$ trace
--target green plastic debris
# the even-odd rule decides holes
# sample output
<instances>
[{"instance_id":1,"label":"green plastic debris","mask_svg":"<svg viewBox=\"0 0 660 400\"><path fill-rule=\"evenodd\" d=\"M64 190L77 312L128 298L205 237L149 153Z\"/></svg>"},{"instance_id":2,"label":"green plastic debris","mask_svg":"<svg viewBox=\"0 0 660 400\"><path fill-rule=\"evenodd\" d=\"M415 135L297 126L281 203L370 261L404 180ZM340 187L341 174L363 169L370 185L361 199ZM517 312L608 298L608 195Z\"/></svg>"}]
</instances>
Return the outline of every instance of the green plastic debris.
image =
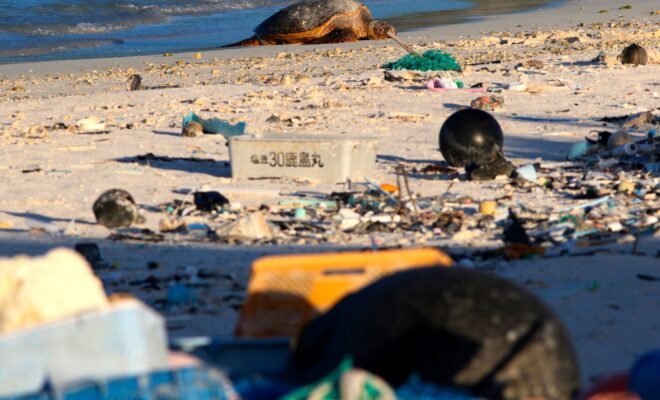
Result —
<instances>
[{"instance_id":1,"label":"green plastic debris","mask_svg":"<svg viewBox=\"0 0 660 400\"><path fill-rule=\"evenodd\" d=\"M182 124L184 128L189 122L196 122L203 126L203 132L207 134L219 134L227 138L235 136L239 136L245 134L246 122L240 122L234 125L233 125L226 121L216 118L204 119L191 112L184 117Z\"/></svg>"},{"instance_id":2,"label":"green plastic debris","mask_svg":"<svg viewBox=\"0 0 660 400\"><path fill-rule=\"evenodd\" d=\"M398 61L385 64L381 67L386 69L403 70L432 71L462 71L461 67L455 59L449 54L440 50L428 50L422 54L423 58L419 58L417 55L409 54L399 59Z\"/></svg>"},{"instance_id":3,"label":"green plastic debris","mask_svg":"<svg viewBox=\"0 0 660 400\"><path fill-rule=\"evenodd\" d=\"M352 369L352 360L348 357L339 366L336 370L324 378L317 382L308 386L299 389L281 398L281 400L307 400L311 399L320 400L337 400L341 399L354 400L395 400L395 396L392 390L381 378L362 371ZM344 381L348 379L352 380L351 385ZM350 393L345 393L350 386Z\"/></svg>"}]
</instances>

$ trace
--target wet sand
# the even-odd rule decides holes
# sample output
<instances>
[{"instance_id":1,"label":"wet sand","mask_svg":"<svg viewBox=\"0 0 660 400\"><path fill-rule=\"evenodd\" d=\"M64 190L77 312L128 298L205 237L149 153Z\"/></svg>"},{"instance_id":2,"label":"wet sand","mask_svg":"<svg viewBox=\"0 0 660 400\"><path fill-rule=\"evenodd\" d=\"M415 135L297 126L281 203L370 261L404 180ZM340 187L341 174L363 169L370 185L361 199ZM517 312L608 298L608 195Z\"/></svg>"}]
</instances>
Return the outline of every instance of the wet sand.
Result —
<instances>
[{"instance_id":1,"label":"wet sand","mask_svg":"<svg viewBox=\"0 0 660 400\"><path fill-rule=\"evenodd\" d=\"M472 7L466 9L419 13L413 13L386 19L401 31L408 31L437 26L465 23L471 21L482 21L495 15L508 15L516 13L522 14L517 18L524 19L524 14L535 12L541 8L548 9L553 9L565 1L529 0L516 1L508 0L496 0L492 1L484 0L475 0Z\"/></svg>"}]
</instances>

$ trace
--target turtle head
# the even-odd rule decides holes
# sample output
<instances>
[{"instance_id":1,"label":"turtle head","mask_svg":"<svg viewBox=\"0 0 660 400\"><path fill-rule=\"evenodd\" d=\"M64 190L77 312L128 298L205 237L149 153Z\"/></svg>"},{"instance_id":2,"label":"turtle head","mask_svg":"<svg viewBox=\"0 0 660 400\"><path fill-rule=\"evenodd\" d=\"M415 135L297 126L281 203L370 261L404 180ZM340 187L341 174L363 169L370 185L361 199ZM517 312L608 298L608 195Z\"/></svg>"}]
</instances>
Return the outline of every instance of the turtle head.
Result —
<instances>
[{"instance_id":1,"label":"turtle head","mask_svg":"<svg viewBox=\"0 0 660 400\"><path fill-rule=\"evenodd\" d=\"M393 35L397 34L396 28L392 25L386 22L382 21L374 20L369 24L368 35L369 39L373 40L377 40L388 39Z\"/></svg>"}]
</instances>

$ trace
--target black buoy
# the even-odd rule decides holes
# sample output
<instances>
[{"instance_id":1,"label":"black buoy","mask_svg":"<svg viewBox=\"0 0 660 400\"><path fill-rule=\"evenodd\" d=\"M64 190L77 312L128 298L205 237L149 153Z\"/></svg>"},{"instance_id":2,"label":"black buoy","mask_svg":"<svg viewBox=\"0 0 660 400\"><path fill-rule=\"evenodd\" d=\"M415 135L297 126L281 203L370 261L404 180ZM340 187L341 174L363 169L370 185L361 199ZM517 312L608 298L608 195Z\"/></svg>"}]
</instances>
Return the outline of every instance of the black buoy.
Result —
<instances>
[{"instance_id":1,"label":"black buoy","mask_svg":"<svg viewBox=\"0 0 660 400\"><path fill-rule=\"evenodd\" d=\"M470 108L457 111L446 120L441 129L439 138L440 150L444 158L451 166L460 167L465 167L471 164L484 165L496 160L502 154L503 140L503 135L501 127L494 117L485 111Z\"/></svg>"},{"instance_id":2,"label":"black buoy","mask_svg":"<svg viewBox=\"0 0 660 400\"><path fill-rule=\"evenodd\" d=\"M98 222L105 227L110 228L128 227L135 223L139 224L144 223L144 217L139 214L138 208L132 195L126 191L121 189L110 189L105 192L97 199L93 205L93 211Z\"/></svg>"},{"instance_id":3,"label":"black buoy","mask_svg":"<svg viewBox=\"0 0 660 400\"><path fill-rule=\"evenodd\" d=\"M636 44L631 44L623 50L620 56L621 63L623 64L642 65L646 65L648 61L648 55L646 50L642 47Z\"/></svg>"},{"instance_id":4,"label":"black buoy","mask_svg":"<svg viewBox=\"0 0 660 400\"><path fill-rule=\"evenodd\" d=\"M229 204L229 200L224 196L220 193L216 191L212 191L208 192L194 192L194 202L197 209L201 211L210 212L215 211Z\"/></svg>"},{"instance_id":5,"label":"black buoy","mask_svg":"<svg viewBox=\"0 0 660 400\"><path fill-rule=\"evenodd\" d=\"M292 357L284 371L284 379L293 383L308 384L330 374L347 357L351 357L354 366L376 374L395 387L404 384L414 373L423 381L441 386L466 389L476 397L504 399L570 399L577 393L580 382L578 359L569 334L561 321L542 300L521 286L488 273L464 268L445 268L435 266L427 268L417 268L387 276L344 298L329 310L306 325L295 341Z\"/></svg>"}]
</instances>

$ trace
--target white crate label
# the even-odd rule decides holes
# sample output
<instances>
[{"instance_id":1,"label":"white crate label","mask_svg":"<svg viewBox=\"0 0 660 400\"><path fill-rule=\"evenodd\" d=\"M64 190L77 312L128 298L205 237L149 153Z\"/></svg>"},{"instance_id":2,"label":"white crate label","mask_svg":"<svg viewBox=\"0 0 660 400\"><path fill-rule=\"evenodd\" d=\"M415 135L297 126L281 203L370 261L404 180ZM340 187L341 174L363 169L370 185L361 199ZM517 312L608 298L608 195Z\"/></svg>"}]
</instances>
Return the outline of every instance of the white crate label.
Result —
<instances>
[{"instance_id":1,"label":"white crate label","mask_svg":"<svg viewBox=\"0 0 660 400\"><path fill-rule=\"evenodd\" d=\"M324 168L325 164L322 159L321 155L316 153L302 152L286 152L282 151L276 152L272 151L267 154L250 154L250 163L257 165L266 165L272 168L282 167L295 168Z\"/></svg>"}]
</instances>

